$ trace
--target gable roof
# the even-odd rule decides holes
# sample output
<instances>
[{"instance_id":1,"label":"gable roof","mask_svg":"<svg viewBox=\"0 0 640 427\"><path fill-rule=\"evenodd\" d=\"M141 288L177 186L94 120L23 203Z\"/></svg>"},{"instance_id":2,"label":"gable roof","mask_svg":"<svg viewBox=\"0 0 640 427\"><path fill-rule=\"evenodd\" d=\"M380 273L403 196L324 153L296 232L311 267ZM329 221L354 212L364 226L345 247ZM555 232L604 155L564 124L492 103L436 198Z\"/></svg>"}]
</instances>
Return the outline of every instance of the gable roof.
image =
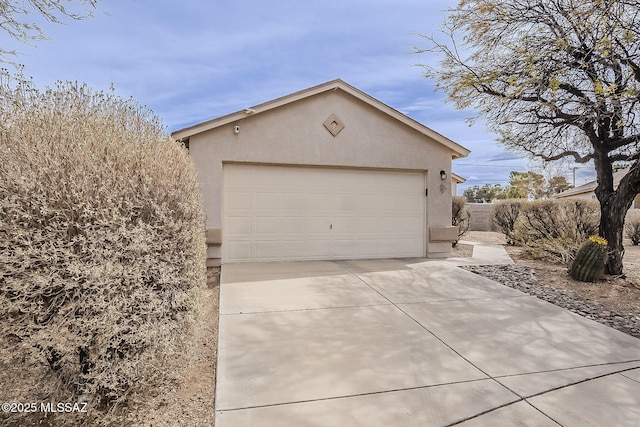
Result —
<instances>
[{"instance_id":1,"label":"gable roof","mask_svg":"<svg viewBox=\"0 0 640 427\"><path fill-rule=\"evenodd\" d=\"M551 196L553 198L562 198L567 197L594 192L597 186L597 179L580 186L566 190L558 194ZM617 187L620 181L629 171L625 169L617 172L613 173L614 188L618 188Z\"/></svg>"},{"instance_id":2,"label":"gable roof","mask_svg":"<svg viewBox=\"0 0 640 427\"><path fill-rule=\"evenodd\" d=\"M466 179L452 172L451 175L452 179L456 181L456 183L465 183L466 181Z\"/></svg>"},{"instance_id":3,"label":"gable roof","mask_svg":"<svg viewBox=\"0 0 640 427\"><path fill-rule=\"evenodd\" d=\"M172 132L172 137L177 140L185 140L192 136L236 121L250 115L258 114L313 96L333 90L340 90L377 109L382 112L445 146L451 150L453 158L467 157L471 151L436 132L413 119L339 79L331 81L278 98L249 108L216 118Z\"/></svg>"}]
</instances>

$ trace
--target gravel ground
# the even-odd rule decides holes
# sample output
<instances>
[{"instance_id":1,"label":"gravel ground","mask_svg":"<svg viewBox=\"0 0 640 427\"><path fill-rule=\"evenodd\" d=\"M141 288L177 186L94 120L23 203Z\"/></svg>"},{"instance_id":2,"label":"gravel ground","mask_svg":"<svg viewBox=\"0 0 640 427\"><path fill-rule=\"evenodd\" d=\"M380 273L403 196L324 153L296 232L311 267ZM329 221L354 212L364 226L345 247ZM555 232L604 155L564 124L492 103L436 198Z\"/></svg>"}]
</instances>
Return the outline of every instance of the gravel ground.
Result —
<instances>
[{"instance_id":1,"label":"gravel ground","mask_svg":"<svg viewBox=\"0 0 640 427\"><path fill-rule=\"evenodd\" d=\"M575 293L562 289L558 289L545 285L538 280L533 269L522 265L510 265L468 266L463 268L467 270L496 281L505 285L567 309L575 313L616 329L635 337L640 338L640 312L632 313L625 313L606 308L597 302L593 301L587 301L578 297Z\"/></svg>"}]
</instances>

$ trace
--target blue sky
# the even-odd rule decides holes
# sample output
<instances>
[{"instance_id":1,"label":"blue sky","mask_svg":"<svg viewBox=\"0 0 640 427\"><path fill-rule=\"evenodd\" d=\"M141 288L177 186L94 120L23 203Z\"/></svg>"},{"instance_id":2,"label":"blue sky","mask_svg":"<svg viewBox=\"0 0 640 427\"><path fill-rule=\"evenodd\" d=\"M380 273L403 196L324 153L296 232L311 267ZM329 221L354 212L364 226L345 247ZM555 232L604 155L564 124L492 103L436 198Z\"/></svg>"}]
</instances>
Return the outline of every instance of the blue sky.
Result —
<instances>
[{"instance_id":1,"label":"blue sky","mask_svg":"<svg viewBox=\"0 0 640 427\"><path fill-rule=\"evenodd\" d=\"M1 32L0 43L4 48L17 48L21 53L14 61L24 65L24 74L33 77L38 86L53 85L58 79L85 82L95 89L107 89L113 84L119 96L134 98L160 116L170 131L226 114L337 78L345 81L471 150L469 158L453 161L453 171L467 179L467 183L459 187L459 194L468 186L495 183L507 185L510 170L524 171L530 168L528 159L503 149L495 141L497 136L487 132L480 121L470 127L464 122L473 112L456 110L444 100L444 93L434 91L434 82L426 80L416 63L434 63L436 57L412 54L413 46L426 46L417 33L430 34L437 32L446 15L445 9L456 5L454 0L229 0L101 0L94 11L94 17L83 21L65 20L65 25L42 24L49 40L37 42L34 46L20 45ZM589 169L578 169L576 185L580 185L593 176ZM570 164L556 170L572 180Z\"/></svg>"}]
</instances>

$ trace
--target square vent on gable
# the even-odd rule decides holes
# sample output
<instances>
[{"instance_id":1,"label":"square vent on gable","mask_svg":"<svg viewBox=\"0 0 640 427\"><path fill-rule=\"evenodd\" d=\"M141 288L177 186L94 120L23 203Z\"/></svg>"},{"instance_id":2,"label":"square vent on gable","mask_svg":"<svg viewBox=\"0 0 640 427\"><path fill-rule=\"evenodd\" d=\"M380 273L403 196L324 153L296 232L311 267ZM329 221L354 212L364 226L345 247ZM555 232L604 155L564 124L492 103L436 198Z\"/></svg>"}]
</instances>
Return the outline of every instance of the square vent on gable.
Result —
<instances>
[{"instance_id":1,"label":"square vent on gable","mask_svg":"<svg viewBox=\"0 0 640 427\"><path fill-rule=\"evenodd\" d=\"M335 114L331 114L323 123L324 127L335 137L343 130L345 126L341 119Z\"/></svg>"}]
</instances>

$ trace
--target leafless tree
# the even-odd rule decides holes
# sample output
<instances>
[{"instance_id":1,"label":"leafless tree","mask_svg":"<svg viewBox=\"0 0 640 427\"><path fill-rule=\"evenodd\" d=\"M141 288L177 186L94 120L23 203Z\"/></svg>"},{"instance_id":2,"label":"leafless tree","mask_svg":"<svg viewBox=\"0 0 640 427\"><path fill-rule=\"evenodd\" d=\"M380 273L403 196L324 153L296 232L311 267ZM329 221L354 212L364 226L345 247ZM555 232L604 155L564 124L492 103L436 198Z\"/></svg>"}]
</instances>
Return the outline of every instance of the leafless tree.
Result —
<instances>
[{"instance_id":1,"label":"leafless tree","mask_svg":"<svg viewBox=\"0 0 640 427\"><path fill-rule=\"evenodd\" d=\"M428 43L427 48L416 48L417 53L431 52L439 55L439 63L434 66L425 65L426 76L437 80L438 86L459 109L475 109L490 129L498 133L504 145L547 161L570 158L579 163L594 162L597 176L596 196L600 203L601 217L599 233L607 239L611 250L606 268L607 274L622 275L623 229L625 216L640 188L640 2L631 0L461 0L456 8L451 9L440 36L424 36ZM613 178L614 162L631 162L631 169L615 188Z\"/></svg>"},{"instance_id":2,"label":"leafless tree","mask_svg":"<svg viewBox=\"0 0 640 427\"><path fill-rule=\"evenodd\" d=\"M34 19L34 15L53 23L62 23L63 18L68 18L76 20L84 19L92 15L91 9L95 8L98 0L30 0L26 1L18 0L0 0L0 29L17 41L28 44L40 40L47 39L42 29ZM0 46L0 62L4 62L16 54L15 50L7 49Z\"/></svg>"}]
</instances>

